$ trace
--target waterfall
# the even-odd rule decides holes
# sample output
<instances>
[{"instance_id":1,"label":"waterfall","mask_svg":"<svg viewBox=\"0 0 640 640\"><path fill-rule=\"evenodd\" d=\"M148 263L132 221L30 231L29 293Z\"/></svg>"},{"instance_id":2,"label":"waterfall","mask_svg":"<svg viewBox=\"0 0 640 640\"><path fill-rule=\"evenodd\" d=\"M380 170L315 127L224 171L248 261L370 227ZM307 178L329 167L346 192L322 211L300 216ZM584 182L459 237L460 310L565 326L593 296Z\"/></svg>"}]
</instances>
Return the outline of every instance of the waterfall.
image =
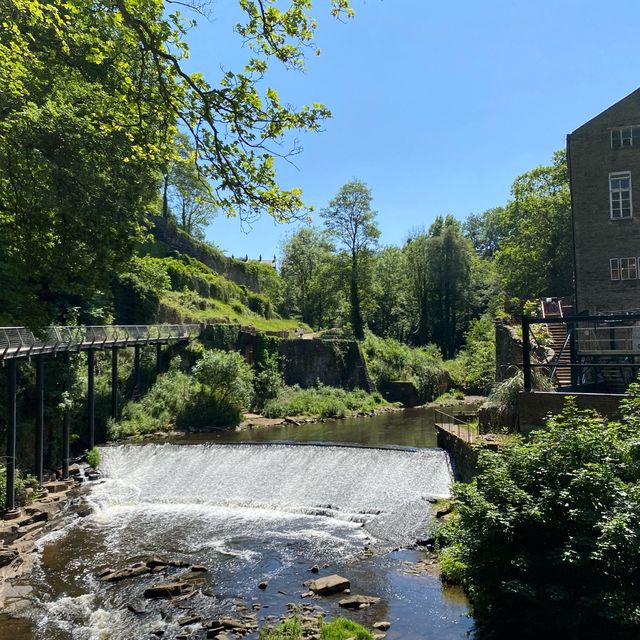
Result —
<instances>
[{"instance_id":1,"label":"waterfall","mask_svg":"<svg viewBox=\"0 0 640 640\"><path fill-rule=\"evenodd\" d=\"M263 510L272 517L276 512L322 516L362 524L369 533L380 541L399 544L417 535L429 516L428 500L450 495L452 475L447 453L437 449L410 451L406 450L335 446L272 444L246 445L148 445L124 445L102 448L100 465L107 481L93 489L92 499L102 511L117 507L151 508L161 506L169 508L190 507Z\"/></svg>"}]
</instances>

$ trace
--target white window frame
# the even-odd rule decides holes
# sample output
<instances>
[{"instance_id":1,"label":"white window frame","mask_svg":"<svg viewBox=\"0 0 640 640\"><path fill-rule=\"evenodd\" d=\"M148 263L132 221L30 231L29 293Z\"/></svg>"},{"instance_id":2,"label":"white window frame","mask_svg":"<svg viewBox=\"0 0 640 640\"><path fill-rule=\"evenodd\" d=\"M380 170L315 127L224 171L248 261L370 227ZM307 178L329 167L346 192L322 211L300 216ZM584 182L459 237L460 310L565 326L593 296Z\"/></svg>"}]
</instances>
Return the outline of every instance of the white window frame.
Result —
<instances>
[{"instance_id":1,"label":"white window frame","mask_svg":"<svg viewBox=\"0 0 640 640\"><path fill-rule=\"evenodd\" d=\"M622 171L620 172L609 173L609 193L610 215L610 219L615 220L633 218L632 185L631 171ZM628 189L612 188L612 180L627 179L629 180L629 185ZM629 205L629 215L622 215L622 195L626 192L628 192ZM619 214L614 214L614 200L618 206L619 204Z\"/></svg>"},{"instance_id":2,"label":"white window frame","mask_svg":"<svg viewBox=\"0 0 640 640\"><path fill-rule=\"evenodd\" d=\"M612 128L610 132L610 143L612 149L619 149L630 148L634 146L634 138L636 142L635 146L638 146L638 142L640 142L640 125L628 125L630 126ZM628 140L627 144L623 143Z\"/></svg>"},{"instance_id":3,"label":"white window frame","mask_svg":"<svg viewBox=\"0 0 640 640\"><path fill-rule=\"evenodd\" d=\"M638 265L640 265L640 258L632 257L625 258L610 258L609 263L611 281L635 280L638 279Z\"/></svg>"},{"instance_id":4,"label":"white window frame","mask_svg":"<svg viewBox=\"0 0 640 640\"><path fill-rule=\"evenodd\" d=\"M633 280L637 279L637 261L635 257L630 258L620 258L620 280Z\"/></svg>"},{"instance_id":5,"label":"white window frame","mask_svg":"<svg viewBox=\"0 0 640 640\"><path fill-rule=\"evenodd\" d=\"M610 279L613 281L620 281L620 262L619 258L610 258Z\"/></svg>"}]
</instances>

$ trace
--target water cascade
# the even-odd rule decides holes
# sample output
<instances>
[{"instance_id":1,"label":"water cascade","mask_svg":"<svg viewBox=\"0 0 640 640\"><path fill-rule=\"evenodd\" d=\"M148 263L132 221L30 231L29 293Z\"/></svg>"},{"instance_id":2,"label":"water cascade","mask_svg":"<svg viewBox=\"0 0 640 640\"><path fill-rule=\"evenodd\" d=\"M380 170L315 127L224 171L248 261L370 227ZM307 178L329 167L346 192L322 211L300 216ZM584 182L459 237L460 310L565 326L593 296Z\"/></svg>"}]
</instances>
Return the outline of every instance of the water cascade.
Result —
<instances>
[{"instance_id":1,"label":"water cascade","mask_svg":"<svg viewBox=\"0 0 640 640\"><path fill-rule=\"evenodd\" d=\"M380 541L398 544L411 541L429 516L428 499L448 496L452 479L448 456L441 450L414 451L334 446L268 444L252 445L209 445L185 446L164 444L140 447L128 445L106 448L102 452L102 468L108 480L94 491L92 498L102 509L117 507L182 507L199 505L206 508L249 509L329 517L344 521L364 524L367 531Z\"/></svg>"},{"instance_id":2,"label":"water cascade","mask_svg":"<svg viewBox=\"0 0 640 640\"><path fill-rule=\"evenodd\" d=\"M133 627L141 638L160 629L167 640L184 636L179 620L185 610L143 598L144 587L160 580L175 579L184 569L177 568L115 583L103 583L98 575L106 568L121 569L144 557L157 556L190 565L206 565L205 586L183 606L205 618L234 610L239 599L247 604L259 600L267 615L300 596L313 564L318 564L323 572L348 574L356 589L381 596L403 614L405 631L427 628L421 612L413 623L413 612L433 611L428 619L434 630L452 629L451 639L461 637L459 625L464 606L444 615L438 589L420 587L414 592L390 564L386 552L423 536L430 512L429 500L449 495L452 475L447 453L437 449L411 450L312 444L206 444L119 445L101 448L103 480L93 485L85 498L94 508L91 516L71 519L65 528L41 540L42 560L36 587L37 602L31 609L33 632L25 638L53 640L130 640ZM268 580L269 589L258 592L258 581ZM131 611L138 606L147 612L141 616ZM195 624L196 638L202 635ZM338 606L327 601L324 606Z\"/></svg>"}]
</instances>

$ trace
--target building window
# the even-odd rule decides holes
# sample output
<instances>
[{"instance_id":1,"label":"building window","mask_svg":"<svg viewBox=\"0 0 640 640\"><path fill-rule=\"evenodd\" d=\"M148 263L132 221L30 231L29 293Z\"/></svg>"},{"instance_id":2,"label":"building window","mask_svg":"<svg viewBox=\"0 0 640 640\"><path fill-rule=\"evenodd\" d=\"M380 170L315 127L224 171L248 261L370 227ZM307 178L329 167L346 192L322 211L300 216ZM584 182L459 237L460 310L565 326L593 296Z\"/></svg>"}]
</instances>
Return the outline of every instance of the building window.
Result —
<instances>
[{"instance_id":1,"label":"building window","mask_svg":"<svg viewBox=\"0 0 640 640\"><path fill-rule=\"evenodd\" d=\"M620 280L629 280L637 278L637 268L636 257L632 258L620 258Z\"/></svg>"},{"instance_id":2,"label":"building window","mask_svg":"<svg viewBox=\"0 0 640 640\"><path fill-rule=\"evenodd\" d=\"M631 183L631 172L627 172L609 173L610 207L610 217L613 219L630 218L632 214Z\"/></svg>"},{"instance_id":3,"label":"building window","mask_svg":"<svg viewBox=\"0 0 640 640\"><path fill-rule=\"evenodd\" d=\"M615 149L629 147L640 146L640 126L630 126L628 127L624 127L616 128L611 130L611 148Z\"/></svg>"},{"instance_id":4,"label":"building window","mask_svg":"<svg viewBox=\"0 0 640 640\"><path fill-rule=\"evenodd\" d=\"M620 280L620 262L618 258L611 258L610 261L610 277L612 281L616 281Z\"/></svg>"},{"instance_id":5,"label":"building window","mask_svg":"<svg viewBox=\"0 0 640 640\"><path fill-rule=\"evenodd\" d=\"M614 258L610 259L610 277L612 281L625 280L632 280L637 279L638 275L637 265L637 261L635 257L630 258Z\"/></svg>"}]
</instances>

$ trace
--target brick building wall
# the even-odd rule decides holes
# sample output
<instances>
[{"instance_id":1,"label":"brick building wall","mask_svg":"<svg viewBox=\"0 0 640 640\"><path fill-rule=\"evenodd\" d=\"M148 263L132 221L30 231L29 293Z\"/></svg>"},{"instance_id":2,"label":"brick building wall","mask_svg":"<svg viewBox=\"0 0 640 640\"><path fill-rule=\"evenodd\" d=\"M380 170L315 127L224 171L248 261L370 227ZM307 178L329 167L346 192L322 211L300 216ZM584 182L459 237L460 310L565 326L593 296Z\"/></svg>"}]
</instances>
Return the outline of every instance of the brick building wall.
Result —
<instances>
[{"instance_id":1,"label":"brick building wall","mask_svg":"<svg viewBox=\"0 0 640 640\"><path fill-rule=\"evenodd\" d=\"M579 128L567 137L567 145L572 198L575 258L577 310L593 313L634 310L640 309L640 199L640 88ZM610 173L631 172L631 216L612 219L610 200ZM611 280L610 262L612 258L634 258L636 262L636 278ZM612 129L617 137L620 129L638 125L638 139L634 138L630 146L612 149Z\"/></svg>"}]
</instances>

